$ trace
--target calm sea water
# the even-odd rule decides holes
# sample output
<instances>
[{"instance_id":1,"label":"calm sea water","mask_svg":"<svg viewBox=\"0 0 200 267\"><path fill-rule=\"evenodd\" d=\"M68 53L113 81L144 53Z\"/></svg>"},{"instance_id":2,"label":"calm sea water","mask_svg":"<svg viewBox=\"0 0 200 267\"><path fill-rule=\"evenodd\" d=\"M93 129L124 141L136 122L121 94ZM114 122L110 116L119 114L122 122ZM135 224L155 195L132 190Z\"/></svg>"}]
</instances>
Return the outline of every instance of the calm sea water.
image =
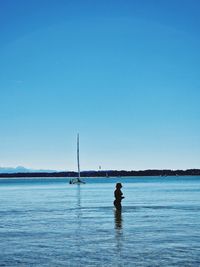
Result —
<instances>
[{"instance_id":1,"label":"calm sea water","mask_svg":"<svg viewBox=\"0 0 200 267\"><path fill-rule=\"evenodd\" d=\"M23 179L0 179L0 266L26 266L137 266L188 266L200 266L200 177L153 177L125 178L85 178L86 184L82 185L70 185L68 178L49 179L45 178ZM116 182L122 182L124 196L122 213L117 213L113 208L113 193Z\"/></svg>"}]
</instances>

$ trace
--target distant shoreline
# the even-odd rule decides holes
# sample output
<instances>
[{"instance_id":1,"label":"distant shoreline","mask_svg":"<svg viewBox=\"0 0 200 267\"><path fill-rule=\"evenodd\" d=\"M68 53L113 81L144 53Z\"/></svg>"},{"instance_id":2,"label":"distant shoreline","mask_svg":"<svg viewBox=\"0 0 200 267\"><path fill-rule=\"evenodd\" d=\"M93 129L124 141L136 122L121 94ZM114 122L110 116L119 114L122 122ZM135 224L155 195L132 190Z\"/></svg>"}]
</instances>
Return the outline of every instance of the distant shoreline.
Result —
<instances>
[{"instance_id":1,"label":"distant shoreline","mask_svg":"<svg viewBox=\"0 0 200 267\"><path fill-rule=\"evenodd\" d=\"M199 176L200 174L200 169L175 170L153 170L149 169L151 170L128 171L123 170L121 171L112 170L106 171L85 171L81 172L81 177L116 177L143 176L164 176L162 177L169 176ZM9 178L24 177L28 177L32 178L37 177L69 177L67 178L73 177L77 177L77 172L67 171L69 172L32 172L4 173L0 173L0 178Z\"/></svg>"}]
</instances>

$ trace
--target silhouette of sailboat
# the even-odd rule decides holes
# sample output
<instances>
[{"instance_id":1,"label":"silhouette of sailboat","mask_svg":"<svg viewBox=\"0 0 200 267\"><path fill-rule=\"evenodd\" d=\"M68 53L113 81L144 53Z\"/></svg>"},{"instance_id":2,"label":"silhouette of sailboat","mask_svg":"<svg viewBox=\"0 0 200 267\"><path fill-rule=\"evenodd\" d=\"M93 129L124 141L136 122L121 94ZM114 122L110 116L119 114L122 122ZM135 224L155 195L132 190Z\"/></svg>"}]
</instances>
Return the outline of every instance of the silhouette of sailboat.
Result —
<instances>
[{"instance_id":1,"label":"silhouette of sailboat","mask_svg":"<svg viewBox=\"0 0 200 267\"><path fill-rule=\"evenodd\" d=\"M69 183L72 184L85 184L85 183L82 179L81 181L80 168L79 151L79 133L77 136L77 160L78 172L78 176L79 177L70 179Z\"/></svg>"}]
</instances>

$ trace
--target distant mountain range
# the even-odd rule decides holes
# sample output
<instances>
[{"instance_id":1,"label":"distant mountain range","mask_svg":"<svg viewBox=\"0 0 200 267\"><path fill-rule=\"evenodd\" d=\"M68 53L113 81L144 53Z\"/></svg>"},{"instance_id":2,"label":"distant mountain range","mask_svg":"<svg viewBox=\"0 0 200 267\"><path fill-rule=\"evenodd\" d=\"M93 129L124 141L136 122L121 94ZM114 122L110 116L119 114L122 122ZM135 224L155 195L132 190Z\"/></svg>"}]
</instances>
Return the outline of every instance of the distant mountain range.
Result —
<instances>
[{"instance_id":1,"label":"distant mountain range","mask_svg":"<svg viewBox=\"0 0 200 267\"><path fill-rule=\"evenodd\" d=\"M32 173L32 172L36 173L40 173L40 172L44 173L45 171L45 173L58 172L55 170L50 170L40 169L38 170L26 168L22 166L19 166L15 167L0 167L0 173L30 173L28 172Z\"/></svg>"}]
</instances>

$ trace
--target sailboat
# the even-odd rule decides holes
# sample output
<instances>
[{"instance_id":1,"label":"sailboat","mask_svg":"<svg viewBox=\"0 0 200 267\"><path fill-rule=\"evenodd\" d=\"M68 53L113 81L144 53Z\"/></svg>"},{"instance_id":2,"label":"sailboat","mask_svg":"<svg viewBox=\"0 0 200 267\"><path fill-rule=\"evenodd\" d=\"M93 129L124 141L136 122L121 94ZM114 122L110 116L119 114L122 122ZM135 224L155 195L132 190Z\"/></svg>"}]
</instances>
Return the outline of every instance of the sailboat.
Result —
<instances>
[{"instance_id":1,"label":"sailboat","mask_svg":"<svg viewBox=\"0 0 200 267\"><path fill-rule=\"evenodd\" d=\"M78 176L79 177L70 179L69 183L72 184L85 184L85 183L82 179L81 181L80 168L79 151L79 133L77 136L77 158L78 172Z\"/></svg>"}]
</instances>

